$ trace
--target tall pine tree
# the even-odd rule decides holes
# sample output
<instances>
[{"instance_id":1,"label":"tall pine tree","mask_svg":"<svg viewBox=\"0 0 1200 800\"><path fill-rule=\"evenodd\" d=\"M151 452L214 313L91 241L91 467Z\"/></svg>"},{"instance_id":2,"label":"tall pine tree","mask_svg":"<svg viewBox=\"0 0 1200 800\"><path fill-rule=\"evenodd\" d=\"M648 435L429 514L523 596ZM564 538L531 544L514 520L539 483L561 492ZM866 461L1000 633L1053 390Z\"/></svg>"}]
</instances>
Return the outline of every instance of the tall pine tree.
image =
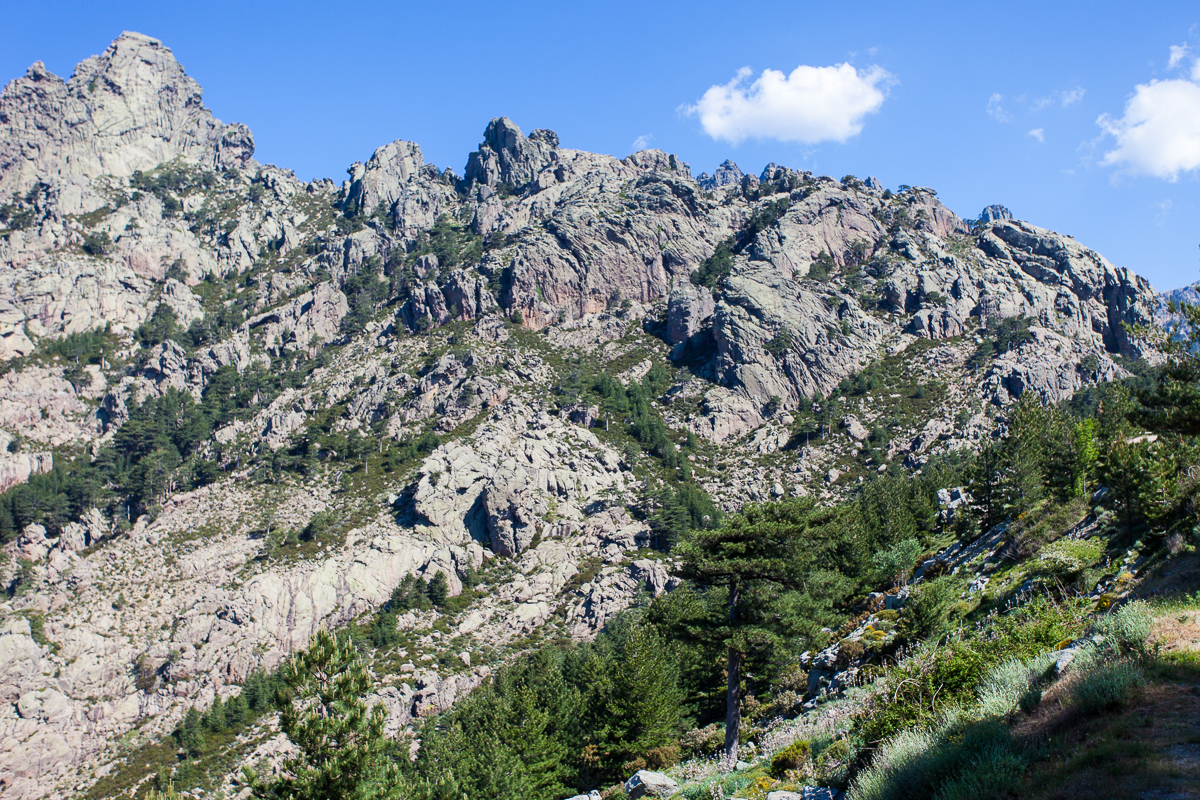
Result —
<instances>
[{"instance_id":1,"label":"tall pine tree","mask_svg":"<svg viewBox=\"0 0 1200 800\"><path fill-rule=\"evenodd\" d=\"M743 695L743 667L749 657L768 662L793 646L812 642L820 636L819 628L830 619L831 606L849 591L851 582L833 567L839 562L838 551L844 544L834 511L820 509L809 499L798 499L746 507L716 530L693 530L680 541L681 575L699 584L717 588L725 593L725 619L714 620L712 632L726 649L726 719L724 761L729 768L736 762Z\"/></svg>"}]
</instances>

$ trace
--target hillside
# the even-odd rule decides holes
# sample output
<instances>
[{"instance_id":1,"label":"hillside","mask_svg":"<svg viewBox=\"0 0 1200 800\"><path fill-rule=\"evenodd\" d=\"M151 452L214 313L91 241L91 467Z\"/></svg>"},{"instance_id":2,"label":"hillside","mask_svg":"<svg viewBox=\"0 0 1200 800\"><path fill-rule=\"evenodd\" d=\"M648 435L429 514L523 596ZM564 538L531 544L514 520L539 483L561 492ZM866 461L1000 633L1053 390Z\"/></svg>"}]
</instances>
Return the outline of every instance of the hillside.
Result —
<instances>
[{"instance_id":1,"label":"hillside","mask_svg":"<svg viewBox=\"0 0 1200 800\"><path fill-rule=\"evenodd\" d=\"M756 177L729 162L699 179L674 155L647 149L622 159L566 148L552 130L523 131L506 117L490 121L461 174L427 164L417 143L394 141L348 169L349 180L301 182L289 170L256 162L250 129L217 120L167 46L128 32L63 80L36 64L0 92L0 491L0 577L8 596L0 606L0 782L11 799L115 794L153 776L129 768L196 710L240 695L324 627L353 630L363 645L393 735L449 708L503 667L548 641L592 641L610 620L678 587L670 547L690 529L710 528L750 502L810 497L824 506L861 502L860 485L918 484L944 503L922 510L922 556L949 548L951 493L967 481L950 467L1008 434L1020 398L1058 404L1147 372L1163 359L1127 328L1153 323L1160 299L1146 281L1071 239L990 208L979 220L961 220L929 189L815 175L772 164ZM267 722L236 744L239 759L278 755L280 741Z\"/></svg>"}]
</instances>

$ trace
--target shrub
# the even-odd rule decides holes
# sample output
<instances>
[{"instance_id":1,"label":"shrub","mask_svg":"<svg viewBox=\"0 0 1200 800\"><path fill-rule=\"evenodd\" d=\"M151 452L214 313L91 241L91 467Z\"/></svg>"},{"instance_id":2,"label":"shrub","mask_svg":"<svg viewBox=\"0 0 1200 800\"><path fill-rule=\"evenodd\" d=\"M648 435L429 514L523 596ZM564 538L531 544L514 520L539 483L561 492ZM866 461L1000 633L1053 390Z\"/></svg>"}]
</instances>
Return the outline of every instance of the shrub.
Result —
<instances>
[{"instance_id":1,"label":"shrub","mask_svg":"<svg viewBox=\"0 0 1200 800\"><path fill-rule=\"evenodd\" d=\"M922 546L916 538L908 538L900 541L887 550L875 553L872 558L872 564L876 572L878 580L888 582L897 587L903 585L911 573L916 561L922 552Z\"/></svg>"},{"instance_id":2,"label":"shrub","mask_svg":"<svg viewBox=\"0 0 1200 800\"><path fill-rule=\"evenodd\" d=\"M1119 608L1099 618L1096 623L1096 627L1105 638L1107 644L1115 650L1124 654L1144 654L1151 631L1153 621L1149 606L1143 601L1138 600L1123 605Z\"/></svg>"},{"instance_id":3,"label":"shrub","mask_svg":"<svg viewBox=\"0 0 1200 800\"><path fill-rule=\"evenodd\" d=\"M724 731L714 723L702 728L690 730L683 735L680 740L680 746L685 754L691 757L704 755L715 752L723 746L724 740Z\"/></svg>"},{"instance_id":4,"label":"shrub","mask_svg":"<svg viewBox=\"0 0 1200 800\"><path fill-rule=\"evenodd\" d=\"M621 768L624 773L631 775L639 771L647 769L648 765L645 759L640 756L622 764Z\"/></svg>"},{"instance_id":5,"label":"shrub","mask_svg":"<svg viewBox=\"0 0 1200 800\"><path fill-rule=\"evenodd\" d=\"M764 349L773 356L780 357L786 354L794 345L794 337L790 330L785 327L781 327L776 333L773 338L764 344Z\"/></svg>"},{"instance_id":6,"label":"shrub","mask_svg":"<svg viewBox=\"0 0 1200 800\"><path fill-rule=\"evenodd\" d=\"M1027 699L1032 691L1037 691L1036 685L1043 673L1054 660L1048 653L1025 661L1020 659L1008 659L994 666L982 683L980 691L979 709L983 714L993 716L1006 716L1029 702ZM1040 702L1040 691L1038 691L1038 702ZM1037 702L1033 702L1032 707L1036 707Z\"/></svg>"},{"instance_id":7,"label":"shrub","mask_svg":"<svg viewBox=\"0 0 1200 800\"><path fill-rule=\"evenodd\" d=\"M643 756L645 763L650 769L657 770L662 770L673 766L679 762L680 754L680 748L671 744L650 749Z\"/></svg>"},{"instance_id":8,"label":"shrub","mask_svg":"<svg viewBox=\"0 0 1200 800\"><path fill-rule=\"evenodd\" d=\"M822 250L811 264L808 273L808 277L817 281L826 281L836 271L837 267L836 262L829 254Z\"/></svg>"},{"instance_id":9,"label":"shrub","mask_svg":"<svg viewBox=\"0 0 1200 800\"><path fill-rule=\"evenodd\" d=\"M693 284L706 287L714 291L719 290L730 273L733 265L734 239L728 238L719 243L713 254L703 262L700 268L692 274L690 279Z\"/></svg>"},{"instance_id":10,"label":"shrub","mask_svg":"<svg viewBox=\"0 0 1200 800\"><path fill-rule=\"evenodd\" d=\"M809 740L797 740L778 752L772 757L770 770L772 775L781 779L787 772L801 769L806 766L811 756L812 749Z\"/></svg>"},{"instance_id":11,"label":"shrub","mask_svg":"<svg viewBox=\"0 0 1200 800\"><path fill-rule=\"evenodd\" d=\"M994 343L995 351L998 355L1006 353L1025 343L1033 340L1033 336L1029 330L1030 320L1023 317L1009 317L1001 320L997 325L995 331Z\"/></svg>"},{"instance_id":12,"label":"shrub","mask_svg":"<svg viewBox=\"0 0 1200 800\"><path fill-rule=\"evenodd\" d=\"M1039 706L1042 699L1042 692L1040 687L1034 686L1025 692L1021 697L1019 701L1019 707L1021 712L1025 714L1030 714Z\"/></svg>"},{"instance_id":13,"label":"shrub","mask_svg":"<svg viewBox=\"0 0 1200 800\"><path fill-rule=\"evenodd\" d=\"M856 749L848 739L838 739L819 749L814 747L815 759L815 777L818 782L825 785L844 785L847 778L849 766L854 758Z\"/></svg>"},{"instance_id":14,"label":"shrub","mask_svg":"<svg viewBox=\"0 0 1200 800\"><path fill-rule=\"evenodd\" d=\"M1003 796L1019 787L1026 764L1013 746L1009 729L998 721L971 721L960 710L948 713L935 727L905 730L884 743L868 767L855 778L848 795L853 800L904 800L922 798L973 798Z\"/></svg>"},{"instance_id":15,"label":"shrub","mask_svg":"<svg viewBox=\"0 0 1200 800\"><path fill-rule=\"evenodd\" d=\"M952 604L956 598L953 584L947 576L921 585L912 592L906 604L899 628L900 633L905 639L913 641L941 635L948 621Z\"/></svg>"},{"instance_id":16,"label":"shrub","mask_svg":"<svg viewBox=\"0 0 1200 800\"><path fill-rule=\"evenodd\" d=\"M1063 539L1042 549L1038 559L1045 571L1056 577L1073 579L1086 569L1100 560L1104 552L1104 543L1098 539L1082 541Z\"/></svg>"},{"instance_id":17,"label":"shrub","mask_svg":"<svg viewBox=\"0 0 1200 800\"><path fill-rule=\"evenodd\" d=\"M840 668L844 668L848 667L860 659L865 654L865 645L860 641L846 641L841 644L838 651L838 656L837 663Z\"/></svg>"},{"instance_id":18,"label":"shrub","mask_svg":"<svg viewBox=\"0 0 1200 800\"><path fill-rule=\"evenodd\" d=\"M108 233L103 231L86 233L82 246L84 251L90 255L97 256L102 256L106 255L112 251L114 245Z\"/></svg>"},{"instance_id":19,"label":"shrub","mask_svg":"<svg viewBox=\"0 0 1200 800\"><path fill-rule=\"evenodd\" d=\"M1076 707L1085 713L1097 713L1121 707L1126 701L1131 690L1144 682L1144 677L1140 669L1127 659L1088 666L1083 669L1071 689L1071 698Z\"/></svg>"}]
</instances>

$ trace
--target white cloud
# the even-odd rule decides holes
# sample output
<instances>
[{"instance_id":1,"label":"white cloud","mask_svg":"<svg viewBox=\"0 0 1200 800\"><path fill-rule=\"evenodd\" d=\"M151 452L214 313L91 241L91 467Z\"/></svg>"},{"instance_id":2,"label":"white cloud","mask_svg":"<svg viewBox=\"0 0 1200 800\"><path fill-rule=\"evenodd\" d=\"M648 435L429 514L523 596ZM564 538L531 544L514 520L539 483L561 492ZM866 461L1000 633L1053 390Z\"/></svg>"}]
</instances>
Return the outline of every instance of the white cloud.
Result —
<instances>
[{"instance_id":1,"label":"white cloud","mask_svg":"<svg viewBox=\"0 0 1200 800\"><path fill-rule=\"evenodd\" d=\"M1028 136L1036 139L1040 142L1045 142L1044 129L1042 128L1031 129L1027 134Z\"/></svg>"},{"instance_id":2,"label":"white cloud","mask_svg":"<svg viewBox=\"0 0 1200 800\"><path fill-rule=\"evenodd\" d=\"M1048 96L1036 99L1028 106L1030 111L1039 111L1058 102L1065 108L1081 101L1087 91L1081 87L1053 92ZM1015 99L1019 101L1024 101L1024 95Z\"/></svg>"},{"instance_id":3,"label":"white cloud","mask_svg":"<svg viewBox=\"0 0 1200 800\"><path fill-rule=\"evenodd\" d=\"M1012 119L1003 108L1001 104L1003 97L1000 93L993 93L989 99L987 106L987 114L999 122L1008 122Z\"/></svg>"},{"instance_id":4,"label":"white cloud","mask_svg":"<svg viewBox=\"0 0 1200 800\"><path fill-rule=\"evenodd\" d=\"M1190 53L1190 46L1186 43L1181 45L1173 45L1169 47L1170 53L1168 65L1168 69L1173 69Z\"/></svg>"},{"instance_id":5,"label":"white cloud","mask_svg":"<svg viewBox=\"0 0 1200 800\"><path fill-rule=\"evenodd\" d=\"M789 76L778 70L766 69L747 86L752 70L747 67L741 68L729 83L710 87L696 104L681 107L686 113L698 115L705 132L715 139L722 139L737 144L749 138L767 138L811 144L823 141L844 141L862 131L864 116L879 111L894 77L876 65L860 73L854 66L844 63L829 67L798 66Z\"/></svg>"},{"instance_id":6,"label":"white cloud","mask_svg":"<svg viewBox=\"0 0 1200 800\"><path fill-rule=\"evenodd\" d=\"M1081 87L1076 87L1075 89L1060 91L1061 103L1064 108L1081 101L1085 94L1086 90Z\"/></svg>"},{"instance_id":7,"label":"white cloud","mask_svg":"<svg viewBox=\"0 0 1200 800\"><path fill-rule=\"evenodd\" d=\"M1155 219L1157 226L1162 227L1167 219L1170 212L1173 206L1172 200L1165 199L1161 201L1151 204L1151 208L1158 210Z\"/></svg>"},{"instance_id":8,"label":"white cloud","mask_svg":"<svg viewBox=\"0 0 1200 800\"><path fill-rule=\"evenodd\" d=\"M1127 101L1123 116L1116 120L1106 113L1098 118L1097 123L1105 133L1116 138L1116 148L1105 153L1103 164L1122 166L1132 173L1150 175L1175 181L1180 173L1200 169L1200 84L1186 80L1158 80L1136 86L1133 96Z\"/></svg>"},{"instance_id":9,"label":"white cloud","mask_svg":"<svg viewBox=\"0 0 1200 800\"><path fill-rule=\"evenodd\" d=\"M631 151L635 152L647 149L654 138L653 134L644 134L637 137L631 145Z\"/></svg>"},{"instance_id":10,"label":"white cloud","mask_svg":"<svg viewBox=\"0 0 1200 800\"><path fill-rule=\"evenodd\" d=\"M1193 63L1193 67L1191 73L1191 80L1200 83L1200 57Z\"/></svg>"}]
</instances>

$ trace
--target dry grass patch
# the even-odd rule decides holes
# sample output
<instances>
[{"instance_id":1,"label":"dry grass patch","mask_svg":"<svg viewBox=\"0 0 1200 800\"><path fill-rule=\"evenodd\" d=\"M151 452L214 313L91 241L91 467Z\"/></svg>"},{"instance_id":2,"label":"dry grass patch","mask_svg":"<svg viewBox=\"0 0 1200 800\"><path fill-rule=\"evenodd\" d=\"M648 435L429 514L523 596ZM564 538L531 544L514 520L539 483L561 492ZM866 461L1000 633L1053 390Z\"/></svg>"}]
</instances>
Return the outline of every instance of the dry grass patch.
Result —
<instances>
[{"instance_id":1,"label":"dry grass patch","mask_svg":"<svg viewBox=\"0 0 1200 800\"><path fill-rule=\"evenodd\" d=\"M1140 690L1125 711L1086 719L1064 702L1068 687L1049 697L1039 712L1019 725L1017 730L1045 742L1051 756L1031 769L1020 797L1041 800L1076 800L1081 797L1098 797L1135 800L1200 798L1200 684L1193 673L1191 680L1158 682Z\"/></svg>"},{"instance_id":2,"label":"dry grass patch","mask_svg":"<svg viewBox=\"0 0 1200 800\"><path fill-rule=\"evenodd\" d=\"M1193 653L1200 653L1200 610L1189 610L1185 609L1167 613L1155 619L1151 639L1152 645L1157 646L1161 654L1169 658L1176 654Z\"/></svg>"}]
</instances>

